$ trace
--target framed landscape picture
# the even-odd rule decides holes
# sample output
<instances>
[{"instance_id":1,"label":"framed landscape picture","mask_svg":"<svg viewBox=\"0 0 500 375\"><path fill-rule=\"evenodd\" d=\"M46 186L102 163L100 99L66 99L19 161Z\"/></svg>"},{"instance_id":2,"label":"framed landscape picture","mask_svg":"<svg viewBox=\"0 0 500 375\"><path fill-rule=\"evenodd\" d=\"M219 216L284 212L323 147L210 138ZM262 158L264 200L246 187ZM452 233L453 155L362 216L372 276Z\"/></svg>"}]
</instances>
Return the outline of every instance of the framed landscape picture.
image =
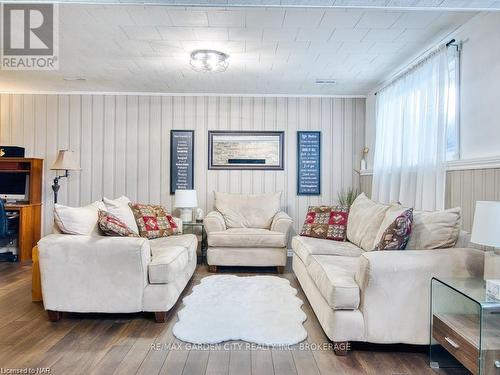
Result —
<instances>
[{"instance_id":1,"label":"framed landscape picture","mask_svg":"<svg viewBox=\"0 0 500 375\"><path fill-rule=\"evenodd\" d=\"M209 142L208 169L257 170L284 170L284 131L209 131L208 136Z\"/></svg>"}]
</instances>

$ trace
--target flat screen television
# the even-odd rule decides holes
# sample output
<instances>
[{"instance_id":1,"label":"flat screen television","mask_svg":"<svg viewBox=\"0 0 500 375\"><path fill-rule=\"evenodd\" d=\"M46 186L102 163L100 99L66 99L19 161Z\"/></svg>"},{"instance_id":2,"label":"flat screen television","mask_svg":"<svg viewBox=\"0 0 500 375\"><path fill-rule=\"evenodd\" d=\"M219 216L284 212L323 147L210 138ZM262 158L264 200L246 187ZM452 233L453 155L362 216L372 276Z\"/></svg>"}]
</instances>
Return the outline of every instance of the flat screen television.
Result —
<instances>
[{"instance_id":1,"label":"flat screen television","mask_svg":"<svg viewBox=\"0 0 500 375\"><path fill-rule=\"evenodd\" d=\"M2 172L0 175L0 198L8 200L27 200L28 198L29 175L24 173L6 172Z\"/></svg>"}]
</instances>

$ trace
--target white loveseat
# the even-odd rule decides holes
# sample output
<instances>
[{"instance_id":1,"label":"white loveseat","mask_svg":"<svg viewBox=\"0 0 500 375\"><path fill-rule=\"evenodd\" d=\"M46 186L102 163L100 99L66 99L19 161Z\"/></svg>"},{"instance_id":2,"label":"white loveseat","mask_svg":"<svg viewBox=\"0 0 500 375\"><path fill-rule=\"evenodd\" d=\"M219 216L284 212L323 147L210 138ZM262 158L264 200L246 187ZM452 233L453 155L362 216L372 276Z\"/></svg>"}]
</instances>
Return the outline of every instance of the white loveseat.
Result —
<instances>
[{"instance_id":1,"label":"white loveseat","mask_svg":"<svg viewBox=\"0 0 500 375\"><path fill-rule=\"evenodd\" d=\"M42 238L38 244L43 302L51 320L55 321L61 319L61 312L84 312L113 313L154 312L156 321L163 322L167 319L167 313L175 304L194 272L197 260L196 251L198 242L196 236L191 234L178 234L151 240L138 237L118 237L74 235L55 233Z\"/></svg>"},{"instance_id":2,"label":"white loveseat","mask_svg":"<svg viewBox=\"0 0 500 375\"><path fill-rule=\"evenodd\" d=\"M208 240L207 262L210 271L215 272L218 266L277 266L278 272L282 273L286 264L287 254L288 234L293 222L291 218L280 209L280 201L281 193L274 193L254 195L231 194L215 192L215 203L216 211L210 212L204 219Z\"/></svg>"},{"instance_id":3,"label":"white loveseat","mask_svg":"<svg viewBox=\"0 0 500 375\"><path fill-rule=\"evenodd\" d=\"M477 277L483 274L484 251L468 248L468 234L460 231L459 208L437 213L414 212L413 230L406 250L394 251L371 251L377 241L381 224L391 207L373 202L362 194L351 207L347 230L348 241L344 242L297 236L292 239L293 257L293 269L323 329L330 340L341 343L352 341L379 343L429 344L429 316L430 282L432 277Z\"/></svg>"}]
</instances>

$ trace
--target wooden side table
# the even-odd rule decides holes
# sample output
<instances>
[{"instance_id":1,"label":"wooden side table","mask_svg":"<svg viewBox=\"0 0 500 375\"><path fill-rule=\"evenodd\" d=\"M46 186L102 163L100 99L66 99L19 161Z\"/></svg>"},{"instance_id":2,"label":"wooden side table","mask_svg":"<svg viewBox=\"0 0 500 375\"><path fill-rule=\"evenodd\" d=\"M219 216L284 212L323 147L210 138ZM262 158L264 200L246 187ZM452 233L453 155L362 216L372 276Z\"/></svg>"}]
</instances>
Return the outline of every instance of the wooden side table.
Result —
<instances>
[{"instance_id":1,"label":"wooden side table","mask_svg":"<svg viewBox=\"0 0 500 375\"><path fill-rule=\"evenodd\" d=\"M200 264L205 264L206 260L206 256L208 247L207 236L203 222L183 222L183 233L188 233L195 234L200 237L199 240L201 246L200 250L201 254L200 258ZM200 232L199 234L195 232L197 228ZM186 232L186 228L189 230Z\"/></svg>"},{"instance_id":2,"label":"wooden side table","mask_svg":"<svg viewBox=\"0 0 500 375\"><path fill-rule=\"evenodd\" d=\"M500 301L488 298L486 294L486 287L484 279L470 278L433 278L431 282L431 298L430 321L431 326L430 367L435 368L458 367L462 365L474 374L495 375L500 374Z\"/></svg>"}]
</instances>

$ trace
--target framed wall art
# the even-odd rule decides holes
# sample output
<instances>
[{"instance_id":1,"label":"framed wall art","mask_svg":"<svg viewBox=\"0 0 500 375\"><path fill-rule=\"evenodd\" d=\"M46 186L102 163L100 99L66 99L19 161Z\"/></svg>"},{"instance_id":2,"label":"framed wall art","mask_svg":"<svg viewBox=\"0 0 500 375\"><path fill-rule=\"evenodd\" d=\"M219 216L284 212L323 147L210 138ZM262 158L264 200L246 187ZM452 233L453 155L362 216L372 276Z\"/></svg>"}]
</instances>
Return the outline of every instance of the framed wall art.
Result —
<instances>
[{"instance_id":1,"label":"framed wall art","mask_svg":"<svg viewBox=\"0 0 500 375\"><path fill-rule=\"evenodd\" d=\"M321 131L297 131L297 195L321 195Z\"/></svg>"},{"instance_id":2,"label":"framed wall art","mask_svg":"<svg viewBox=\"0 0 500 375\"><path fill-rule=\"evenodd\" d=\"M176 189L194 189L194 130L171 130L170 135L170 195L174 194Z\"/></svg>"},{"instance_id":3,"label":"framed wall art","mask_svg":"<svg viewBox=\"0 0 500 375\"><path fill-rule=\"evenodd\" d=\"M218 170L224 169L229 170L284 170L284 131L208 131L208 137L209 143L208 168Z\"/></svg>"}]
</instances>

